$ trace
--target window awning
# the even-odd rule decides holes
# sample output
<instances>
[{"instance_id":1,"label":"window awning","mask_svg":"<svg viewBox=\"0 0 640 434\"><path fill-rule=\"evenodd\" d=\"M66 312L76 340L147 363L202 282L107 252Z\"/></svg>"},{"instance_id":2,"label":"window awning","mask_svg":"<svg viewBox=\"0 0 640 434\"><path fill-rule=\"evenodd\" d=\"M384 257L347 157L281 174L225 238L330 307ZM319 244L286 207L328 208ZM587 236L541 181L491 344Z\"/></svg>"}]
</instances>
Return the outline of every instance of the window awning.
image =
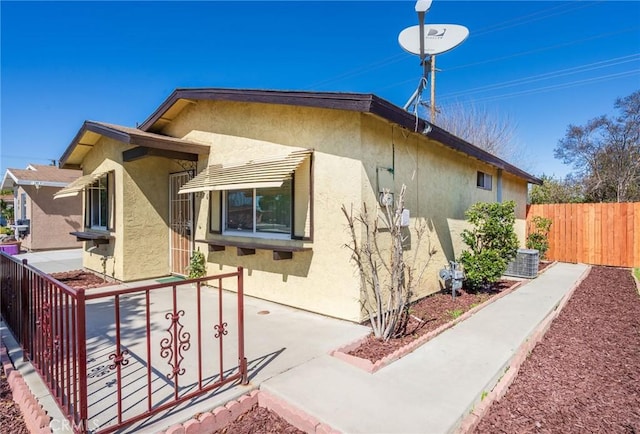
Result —
<instances>
[{"instance_id":1,"label":"window awning","mask_svg":"<svg viewBox=\"0 0 640 434\"><path fill-rule=\"evenodd\" d=\"M311 154L312 150L304 150L291 153L283 157L249 161L242 163L230 165L215 165L209 166L194 178L183 185L179 192L181 194L196 192L216 190L225 190L249 188L261 188L280 187L286 180L291 179L294 172Z\"/></svg>"},{"instance_id":2,"label":"window awning","mask_svg":"<svg viewBox=\"0 0 640 434\"><path fill-rule=\"evenodd\" d=\"M100 172L82 176L72 182L54 194L54 199L75 196L87 186L91 184L97 180L101 177L107 174L109 172Z\"/></svg>"}]
</instances>

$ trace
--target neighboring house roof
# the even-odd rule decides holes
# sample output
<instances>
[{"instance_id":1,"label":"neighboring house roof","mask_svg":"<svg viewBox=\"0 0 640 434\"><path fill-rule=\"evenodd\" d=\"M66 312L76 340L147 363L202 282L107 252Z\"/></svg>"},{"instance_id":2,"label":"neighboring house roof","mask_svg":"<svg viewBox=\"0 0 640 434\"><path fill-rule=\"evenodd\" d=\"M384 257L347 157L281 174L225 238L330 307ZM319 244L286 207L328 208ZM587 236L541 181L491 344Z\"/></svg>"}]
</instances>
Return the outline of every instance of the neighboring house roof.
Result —
<instances>
[{"instance_id":1,"label":"neighboring house roof","mask_svg":"<svg viewBox=\"0 0 640 434\"><path fill-rule=\"evenodd\" d=\"M139 126L141 130L158 132L178 115L183 108L197 100L211 100L245 102L289 105L352 111L373 114L412 131L419 132L436 141L450 148L468 155L524 179L533 184L542 184L542 180L505 161L498 157L459 138L439 127L413 115L405 110L373 94L321 92L285 91L247 89L205 88L178 88L164 101L152 115Z\"/></svg>"},{"instance_id":2,"label":"neighboring house roof","mask_svg":"<svg viewBox=\"0 0 640 434\"><path fill-rule=\"evenodd\" d=\"M77 134L60 159L61 167L79 166L85 156L95 145L102 136L111 138L120 142L141 148L173 153L174 157L187 159L187 154L207 154L211 149L207 146L190 141L144 131L134 128L93 121L85 121Z\"/></svg>"},{"instance_id":3,"label":"neighboring house roof","mask_svg":"<svg viewBox=\"0 0 640 434\"><path fill-rule=\"evenodd\" d=\"M26 169L15 169L11 168L7 169L2 182L1 189L12 189L16 185L44 187L63 187L73 181L81 175L81 171L68 169L61 169L55 166L29 164Z\"/></svg>"},{"instance_id":4,"label":"neighboring house roof","mask_svg":"<svg viewBox=\"0 0 640 434\"><path fill-rule=\"evenodd\" d=\"M9 205L13 206L14 202L14 196L12 195L0 195L0 200L4 201L7 205Z\"/></svg>"}]
</instances>

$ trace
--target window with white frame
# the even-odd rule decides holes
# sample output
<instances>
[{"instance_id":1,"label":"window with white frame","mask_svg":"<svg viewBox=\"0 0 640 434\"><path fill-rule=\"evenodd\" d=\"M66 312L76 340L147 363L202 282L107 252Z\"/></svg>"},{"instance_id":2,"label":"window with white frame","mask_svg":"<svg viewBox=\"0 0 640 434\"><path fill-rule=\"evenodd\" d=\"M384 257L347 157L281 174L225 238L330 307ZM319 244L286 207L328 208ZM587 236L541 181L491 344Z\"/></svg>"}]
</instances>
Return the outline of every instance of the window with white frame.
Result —
<instances>
[{"instance_id":1,"label":"window with white frame","mask_svg":"<svg viewBox=\"0 0 640 434\"><path fill-rule=\"evenodd\" d=\"M254 236L268 238L291 238L292 216L292 180L287 180L280 187L231 190L227 190L224 194L223 217L225 234L234 235Z\"/></svg>"},{"instance_id":2,"label":"window with white frame","mask_svg":"<svg viewBox=\"0 0 640 434\"><path fill-rule=\"evenodd\" d=\"M477 187L483 189L487 190L491 190L492 188L492 176L489 174L479 171L477 173Z\"/></svg>"},{"instance_id":3,"label":"window with white frame","mask_svg":"<svg viewBox=\"0 0 640 434\"><path fill-rule=\"evenodd\" d=\"M105 174L91 184L87 186L86 193L86 210L87 226L92 229L100 229L104 230L109 229L110 204L109 195L109 179L108 174Z\"/></svg>"}]
</instances>

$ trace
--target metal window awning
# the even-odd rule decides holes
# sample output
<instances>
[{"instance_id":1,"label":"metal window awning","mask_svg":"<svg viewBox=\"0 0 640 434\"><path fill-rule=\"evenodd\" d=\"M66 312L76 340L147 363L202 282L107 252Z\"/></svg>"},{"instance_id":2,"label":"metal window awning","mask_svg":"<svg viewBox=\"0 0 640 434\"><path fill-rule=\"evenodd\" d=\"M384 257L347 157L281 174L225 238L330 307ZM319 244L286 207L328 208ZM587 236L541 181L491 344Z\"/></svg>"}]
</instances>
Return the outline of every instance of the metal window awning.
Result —
<instances>
[{"instance_id":1,"label":"metal window awning","mask_svg":"<svg viewBox=\"0 0 640 434\"><path fill-rule=\"evenodd\" d=\"M242 163L229 165L215 165L209 166L194 178L183 185L178 194L217 190L225 190L249 188L261 188L280 187L286 180L290 179L297 168L312 154L312 150L294 151L283 157L247 161Z\"/></svg>"},{"instance_id":2,"label":"metal window awning","mask_svg":"<svg viewBox=\"0 0 640 434\"><path fill-rule=\"evenodd\" d=\"M101 177L107 174L109 172L100 172L82 176L77 179L66 186L54 194L54 199L75 196L87 186L91 184L97 180Z\"/></svg>"}]
</instances>

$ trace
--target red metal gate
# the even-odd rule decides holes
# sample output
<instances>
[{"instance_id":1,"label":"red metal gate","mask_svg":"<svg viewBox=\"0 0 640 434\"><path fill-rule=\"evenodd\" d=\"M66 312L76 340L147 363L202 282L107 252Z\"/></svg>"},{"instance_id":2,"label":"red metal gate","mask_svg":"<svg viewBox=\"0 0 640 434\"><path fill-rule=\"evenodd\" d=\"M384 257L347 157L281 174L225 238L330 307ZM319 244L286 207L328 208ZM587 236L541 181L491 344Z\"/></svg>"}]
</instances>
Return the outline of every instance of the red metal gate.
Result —
<instances>
[{"instance_id":1,"label":"red metal gate","mask_svg":"<svg viewBox=\"0 0 640 434\"><path fill-rule=\"evenodd\" d=\"M1 312L2 316L76 432L110 433L232 382L247 384L247 365L244 348L243 270L240 266L235 272L197 279L114 290L96 288L89 291L71 288L30 266L0 252ZM236 341L231 348L227 343L232 337ZM237 354L228 354L234 347Z\"/></svg>"}]
</instances>

